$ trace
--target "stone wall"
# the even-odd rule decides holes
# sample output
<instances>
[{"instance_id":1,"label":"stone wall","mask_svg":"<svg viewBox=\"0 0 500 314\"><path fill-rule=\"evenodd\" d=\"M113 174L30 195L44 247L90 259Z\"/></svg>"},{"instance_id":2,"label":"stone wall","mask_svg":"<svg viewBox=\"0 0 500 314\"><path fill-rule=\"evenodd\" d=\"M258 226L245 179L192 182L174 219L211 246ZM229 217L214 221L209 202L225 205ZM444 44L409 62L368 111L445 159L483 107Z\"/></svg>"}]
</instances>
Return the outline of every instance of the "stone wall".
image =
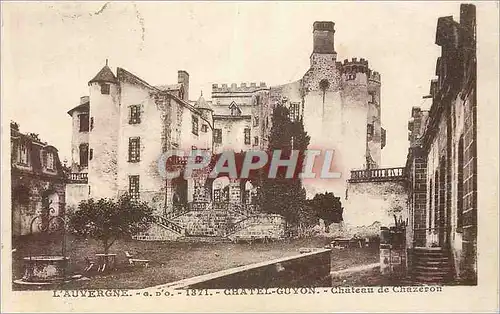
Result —
<instances>
[{"instance_id":1,"label":"stone wall","mask_svg":"<svg viewBox=\"0 0 500 314\"><path fill-rule=\"evenodd\" d=\"M136 240L151 241L174 241L178 239L183 236L183 235L162 226L153 223L147 231L132 237Z\"/></svg>"},{"instance_id":2,"label":"stone wall","mask_svg":"<svg viewBox=\"0 0 500 314\"><path fill-rule=\"evenodd\" d=\"M20 174L14 170L12 177L12 236L26 235L30 233L30 229L31 221L37 216L42 214L45 210L42 205L42 199L47 196L49 200L53 202L50 206L50 210L46 213L50 216L56 216L64 213L65 209L65 181L51 178L44 178L36 175L25 173ZM41 231L37 227L38 223L34 223L32 232L37 232Z\"/></svg>"},{"instance_id":3,"label":"stone wall","mask_svg":"<svg viewBox=\"0 0 500 314\"><path fill-rule=\"evenodd\" d=\"M331 265L331 250L327 249L316 249L309 253L238 267L171 283L167 285L159 286L156 288L184 289L188 288L199 289L225 289L248 288L265 288L286 287L290 288L307 287L325 287L331 285L331 279L330 275Z\"/></svg>"},{"instance_id":4,"label":"stone wall","mask_svg":"<svg viewBox=\"0 0 500 314\"><path fill-rule=\"evenodd\" d=\"M81 201L86 200L89 198L89 184L69 183L66 186L66 205L68 209L73 208L71 209L76 209Z\"/></svg>"},{"instance_id":5,"label":"stone wall","mask_svg":"<svg viewBox=\"0 0 500 314\"><path fill-rule=\"evenodd\" d=\"M376 221L380 222L383 226L394 225L394 220L393 216L395 213L398 218L401 214L405 220L408 196L406 191L405 182L401 181L388 181L386 182L367 182L349 183L346 192L345 199L341 202L344 208L343 215L345 224L352 226L367 226L371 225Z\"/></svg>"},{"instance_id":6,"label":"stone wall","mask_svg":"<svg viewBox=\"0 0 500 314\"><path fill-rule=\"evenodd\" d=\"M281 239L285 237L285 230L286 224L285 220L282 216L278 215L270 214L260 214L258 215L252 216L238 223L239 230L229 235L229 238L234 241L240 239L244 240L253 238L258 239L268 238L269 239Z\"/></svg>"}]
</instances>

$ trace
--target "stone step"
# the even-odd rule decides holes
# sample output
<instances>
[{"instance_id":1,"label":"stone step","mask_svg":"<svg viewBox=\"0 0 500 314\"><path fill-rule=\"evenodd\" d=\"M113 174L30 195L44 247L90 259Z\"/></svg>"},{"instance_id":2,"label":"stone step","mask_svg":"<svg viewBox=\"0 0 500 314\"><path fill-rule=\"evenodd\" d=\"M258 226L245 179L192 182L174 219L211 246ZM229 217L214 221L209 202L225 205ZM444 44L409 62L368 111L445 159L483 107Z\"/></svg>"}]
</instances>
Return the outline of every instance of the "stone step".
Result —
<instances>
[{"instance_id":1,"label":"stone step","mask_svg":"<svg viewBox=\"0 0 500 314\"><path fill-rule=\"evenodd\" d=\"M450 281L446 276L425 276L417 275L414 280L417 282L422 283L428 283L441 284L446 283Z\"/></svg>"},{"instance_id":2,"label":"stone step","mask_svg":"<svg viewBox=\"0 0 500 314\"><path fill-rule=\"evenodd\" d=\"M444 256L427 256L423 257L416 257L413 259L417 262L421 261L424 262L440 262L444 261L445 262L449 261L449 258Z\"/></svg>"},{"instance_id":3,"label":"stone step","mask_svg":"<svg viewBox=\"0 0 500 314\"><path fill-rule=\"evenodd\" d=\"M444 253L446 252L436 252L432 251L430 252L414 252L414 255L419 257L434 256L448 256Z\"/></svg>"},{"instance_id":4,"label":"stone step","mask_svg":"<svg viewBox=\"0 0 500 314\"><path fill-rule=\"evenodd\" d=\"M185 237L182 237L177 239L178 242L197 242L212 243L216 243L231 242L231 240L227 238L223 237L213 236L189 236Z\"/></svg>"},{"instance_id":5,"label":"stone step","mask_svg":"<svg viewBox=\"0 0 500 314\"><path fill-rule=\"evenodd\" d=\"M428 277L446 277L450 275L450 272L448 271L416 271L414 272L415 276Z\"/></svg>"},{"instance_id":6,"label":"stone step","mask_svg":"<svg viewBox=\"0 0 500 314\"><path fill-rule=\"evenodd\" d=\"M447 271L451 270L451 265L447 264L438 266L434 265L432 266L426 265L416 265L415 268L416 271L441 271L445 270Z\"/></svg>"}]
</instances>

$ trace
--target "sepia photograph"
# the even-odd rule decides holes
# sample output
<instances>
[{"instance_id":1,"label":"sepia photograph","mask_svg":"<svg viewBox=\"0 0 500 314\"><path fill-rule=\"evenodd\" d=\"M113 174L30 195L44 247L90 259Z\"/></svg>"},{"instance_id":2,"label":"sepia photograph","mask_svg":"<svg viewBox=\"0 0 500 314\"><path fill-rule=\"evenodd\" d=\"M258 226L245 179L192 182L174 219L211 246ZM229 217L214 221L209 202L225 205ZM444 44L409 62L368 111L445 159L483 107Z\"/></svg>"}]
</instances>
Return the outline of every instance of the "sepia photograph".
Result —
<instances>
[{"instance_id":1,"label":"sepia photograph","mask_svg":"<svg viewBox=\"0 0 500 314\"><path fill-rule=\"evenodd\" d=\"M68 300L110 299L167 304L212 299L234 312L243 311L240 301L255 295L286 303L283 297L334 300L380 294L396 299L417 293L425 310L452 309L451 291L480 293L480 287L498 295L498 95L478 102L478 62L483 66L489 82L479 93L488 94L488 86L498 93L498 31L478 34L481 26L480 9L489 17L486 30L498 25L498 2L243 2L97 2L2 2L2 276L2 286L15 295L39 298L52 311ZM426 301L445 294L439 307L425 306ZM486 52L492 64L478 60L478 53ZM461 309L473 312L478 303L472 302ZM73 306L72 311L92 311L90 307ZM478 234L489 234L487 240L478 241Z\"/></svg>"}]
</instances>

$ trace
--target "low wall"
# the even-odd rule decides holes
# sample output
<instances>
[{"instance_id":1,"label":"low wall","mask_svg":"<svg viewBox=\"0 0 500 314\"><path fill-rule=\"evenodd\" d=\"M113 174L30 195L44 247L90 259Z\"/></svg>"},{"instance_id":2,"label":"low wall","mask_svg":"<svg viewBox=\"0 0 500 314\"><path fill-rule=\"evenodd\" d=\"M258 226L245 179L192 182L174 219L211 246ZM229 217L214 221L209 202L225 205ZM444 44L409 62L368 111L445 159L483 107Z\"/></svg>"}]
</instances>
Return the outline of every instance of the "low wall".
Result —
<instances>
[{"instance_id":1,"label":"low wall","mask_svg":"<svg viewBox=\"0 0 500 314\"><path fill-rule=\"evenodd\" d=\"M236 226L238 230L228 236L231 240L235 241L239 239L250 239L254 238L259 239L267 238L272 239L282 239L285 235L286 222L283 216L275 214L259 214L250 217L242 221Z\"/></svg>"},{"instance_id":2,"label":"low wall","mask_svg":"<svg viewBox=\"0 0 500 314\"><path fill-rule=\"evenodd\" d=\"M331 249L314 249L311 252L298 255L229 269L209 274L186 279L155 287L154 288L162 289L166 288L173 289L179 289L194 288L201 289L205 288L210 289L258 288L291 287L316 287L331 286L331 280L330 274L331 264Z\"/></svg>"},{"instance_id":3,"label":"low wall","mask_svg":"<svg viewBox=\"0 0 500 314\"><path fill-rule=\"evenodd\" d=\"M161 226L155 223L152 223L148 230L132 237L132 238L136 240L147 241L174 241L183 236L178 233L167 228Z\"/></svg>"},{"instance_id":4,"label":"low wall","mask_svg":"<svg viewBox=\"0 0 500 314\"><path fill-rule=\"evenodd\" d=\"M397 216L404 215L407 204L408 195L407 194L404 181L388 181L386 182L361 182L349 183L346 193L346 198L341 202L344 207L343 217L345 223L355 227L358 226L371 226L375 221L387 226L394 225L394 220L393 215L396 214Z\"/></svg>"}]
</instances>

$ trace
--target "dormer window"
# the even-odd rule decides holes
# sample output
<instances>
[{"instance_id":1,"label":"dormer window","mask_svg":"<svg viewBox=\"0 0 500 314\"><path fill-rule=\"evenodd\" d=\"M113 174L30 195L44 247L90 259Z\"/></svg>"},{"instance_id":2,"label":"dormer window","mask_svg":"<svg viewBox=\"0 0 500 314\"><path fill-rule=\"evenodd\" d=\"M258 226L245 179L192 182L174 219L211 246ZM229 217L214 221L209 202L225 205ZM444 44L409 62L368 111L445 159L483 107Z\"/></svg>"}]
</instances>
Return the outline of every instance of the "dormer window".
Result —
<instances>
[{"instance_id":1,"label":"dormer window","mask_svg":"<svg viewBox=\"0 0 500 314\"><path fill-rule=\"evenodd\" d=\"M239 107L237 106L235 102L232 102L229 107L231 116L239 116L241 115L241 111Z\"/></svg>"},{"instance_id":2,"label":"dormer window","mask_svg":"<svg viewBox=\"0 0 500 314\"><path fill-rule=\"evenodd\" d=\"M19 145L17 162L22 165L28 166L30 163L30 158L29 149L27 143L21 142Z\"/></svg>"},{"instance_id":3,"label":"dormer window","mask_svg":"<svg viewBox=\"0 0 500 314\"><path fill-rule=\"evenodd\" d=\"M42 159L43 167L47 170L55 170L55 157L53 152L44 150L43 152L42 150Z\"/></svg>"},{"instance_id":4,"label":"dormer window","mask_svg":"<svg viewBox=\"0 0 500 314\"><path fill-rule=\"evenodd\" d=\"M205 124L204 123L201 127L201 131L204 133L207 133L208 131L208 126Z\"/></svg>"},{"instance_id":5,"label":"dormer window","mask_svg":"<svg viewBox=\"0 0 500 314\"><path fill-rule=\"evenodd\" d=\"M100 85L101 89L101 94L104 94L109 95L110 93L110 85L106 83L103 83Z\"/></svg>"}]
</instances>

